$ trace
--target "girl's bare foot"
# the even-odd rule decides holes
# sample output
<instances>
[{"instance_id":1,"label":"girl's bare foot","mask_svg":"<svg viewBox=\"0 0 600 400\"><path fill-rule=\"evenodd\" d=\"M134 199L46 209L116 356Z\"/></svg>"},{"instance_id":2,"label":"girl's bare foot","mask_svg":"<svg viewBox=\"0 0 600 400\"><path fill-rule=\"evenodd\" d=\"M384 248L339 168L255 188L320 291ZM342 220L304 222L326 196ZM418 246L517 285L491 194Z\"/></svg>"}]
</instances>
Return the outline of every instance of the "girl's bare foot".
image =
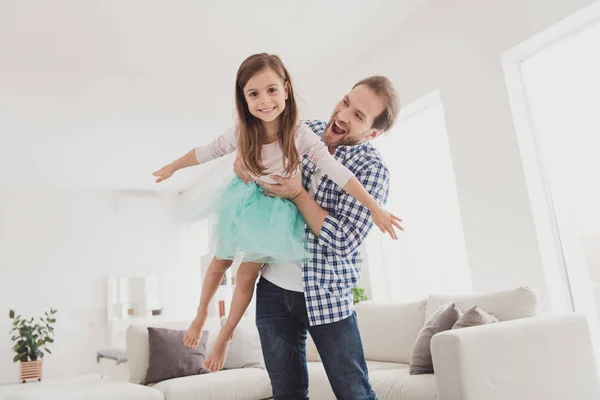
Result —
<instances>
[{"instance_id":1,"label":"girl's bare foot","mask_svg":"<svg viewBox=\"0 0 600 400\"><path fill-rule=\"evenodd\" d=\"M204 363L202 367L211 372L216 372L222 369L226 358L231 337L227 338L223 335L220 334L218 337L214 346Z\"/></svg>"},{"instance_id":2,"label":"girl's bare foot","mask_svg":"<svg viewBox=\"0 0 600 400\"><path fill-rule=\"evenodd\" d=\"M202 332L202 329L207 317L206 313L198 313L190 325L190 326L184 335L184 344L189 347L196 348L199 344L200 337Z\"/></svg>"}]
</instances>

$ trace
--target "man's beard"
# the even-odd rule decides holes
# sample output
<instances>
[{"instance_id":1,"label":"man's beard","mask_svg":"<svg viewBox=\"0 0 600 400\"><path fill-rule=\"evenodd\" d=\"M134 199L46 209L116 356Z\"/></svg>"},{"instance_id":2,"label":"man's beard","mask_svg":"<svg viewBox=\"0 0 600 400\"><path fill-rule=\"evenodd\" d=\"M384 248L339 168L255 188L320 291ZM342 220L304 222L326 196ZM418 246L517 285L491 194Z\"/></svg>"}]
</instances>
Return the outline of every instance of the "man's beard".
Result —
<instances>
[{"instance_id":1,"label":"man's beard","mask_svg":"<svg viewBox=\"0 0 600 400\"><path fill-rule=\"evenodd\" d=\"M324 140L325 145L330 148L335 148L339 146L354 146L359 144L365 141L361 139L364 135L359 134L355 135L351 135L347 133L342 134L344 135L339 135L339 140L334 143L330 143ZM331 127L333 124L334 118L326 126L325 132L328 132L330 137L335 138L337 135L332 131Z\"/></svg>"}]
</instances>

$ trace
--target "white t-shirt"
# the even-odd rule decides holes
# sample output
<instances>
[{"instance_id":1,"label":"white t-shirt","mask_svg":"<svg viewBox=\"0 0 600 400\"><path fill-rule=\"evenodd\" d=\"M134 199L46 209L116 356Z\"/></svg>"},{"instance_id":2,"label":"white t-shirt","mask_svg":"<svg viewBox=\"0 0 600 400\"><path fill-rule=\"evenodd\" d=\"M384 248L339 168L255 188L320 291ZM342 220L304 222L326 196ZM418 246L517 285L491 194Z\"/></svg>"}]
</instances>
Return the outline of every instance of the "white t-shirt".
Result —
<instances>
[{"instance_id":1,"label":"white t-shirt","mask_svg":"<svg viewBox=\"0 0 600 400\"><path fill-rule=\"evenodd\" d=\"M299 292L304 292L303 282L302 267L300 263L274 263L272 264L266 264L261 271L262 276L270 282L284 289ZM316 185L320 182L324 173L319 167L313 175L309 185L309 193L313 198L317 189Z\"/></svg>"}]
</instances>

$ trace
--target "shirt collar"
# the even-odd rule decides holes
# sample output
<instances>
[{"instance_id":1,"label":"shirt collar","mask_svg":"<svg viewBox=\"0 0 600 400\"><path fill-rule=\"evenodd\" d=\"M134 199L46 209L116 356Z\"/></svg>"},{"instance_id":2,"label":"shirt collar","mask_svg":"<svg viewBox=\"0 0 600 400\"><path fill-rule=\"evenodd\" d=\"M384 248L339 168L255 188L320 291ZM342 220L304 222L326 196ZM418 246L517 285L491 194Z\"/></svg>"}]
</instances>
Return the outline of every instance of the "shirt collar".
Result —
<instances>
[{"instance_id":1,"label":"shirt collar","mask_svg":"<svg viewBox=\"0 0 600 400\"><path fill-rule=\"evenodd\" d=\"M369 141L365 141L357 145L351 146L349 146L341 145L337 147L335 152L334 153L334 158L339 159L345 159L349 155L355 154L357 153L353 150L358 150L363 147L368 146Z\"/></svg>"}]
</instances>

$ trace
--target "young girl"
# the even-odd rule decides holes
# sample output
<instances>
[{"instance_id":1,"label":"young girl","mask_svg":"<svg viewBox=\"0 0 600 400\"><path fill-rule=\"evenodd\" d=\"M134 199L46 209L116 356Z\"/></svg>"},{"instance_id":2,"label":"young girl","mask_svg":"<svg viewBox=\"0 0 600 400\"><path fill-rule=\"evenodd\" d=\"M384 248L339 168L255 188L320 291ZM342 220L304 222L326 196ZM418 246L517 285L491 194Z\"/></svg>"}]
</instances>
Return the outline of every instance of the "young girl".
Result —
<instances>
[{"instance_id":1,"label":"young girl","mask_svg":"<svg viewBox=\"0 0 600 400\"><path fill-rule=\"evenodd\" d=\"M383 231L395 238L394 226L399 227L399 219L381 208L348 169L334 159L320 139L304 124L297 122L297 108L290 76L279 57L263 53L250 56L240 66L237 74L235 92L238 124L206 146L195 148L179 159L155 172L156 183L166 179L179 169L207 162L236 151L254 178L273 183L269 175L292 176L300 172L302 157L306 155L338 185L369 209L374 223ZM207 315L209 302L215 294L226 270L230 267L237 253L244 253L243 260L238 269L230 313L204 366L209 371L219 371L223 366L230 338L252 298L255 282L264 262L273 260L281 262L305 259L304 239L304 219L291 201L265 196L257 183L244 184L237 176L218 195L215 203L217 247L204 281L196 317L185 334L184 343L191 347L196 347Z\"/></svg>"}]
</instances>

